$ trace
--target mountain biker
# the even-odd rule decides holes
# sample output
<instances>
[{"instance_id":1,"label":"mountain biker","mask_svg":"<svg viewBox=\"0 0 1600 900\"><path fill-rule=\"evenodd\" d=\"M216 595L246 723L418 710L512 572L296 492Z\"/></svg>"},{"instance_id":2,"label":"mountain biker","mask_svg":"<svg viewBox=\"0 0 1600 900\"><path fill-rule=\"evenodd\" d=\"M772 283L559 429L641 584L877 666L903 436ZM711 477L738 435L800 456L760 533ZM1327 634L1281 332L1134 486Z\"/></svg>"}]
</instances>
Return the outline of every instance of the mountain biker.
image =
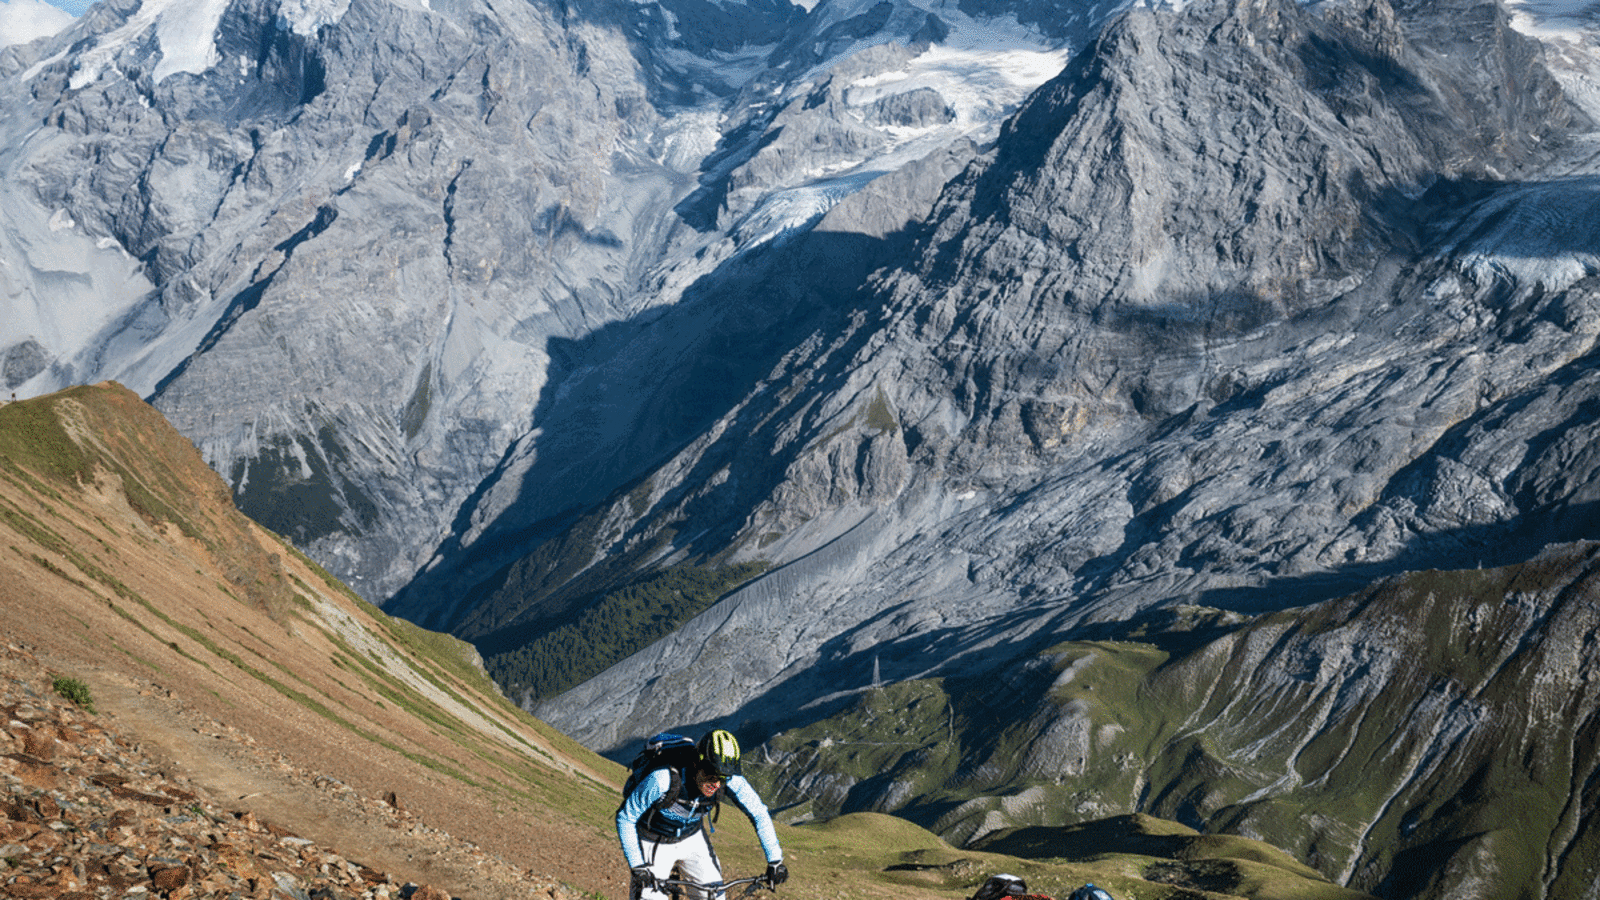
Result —
<instances>
[{"instance_id":1,"label":"mountain biker","mask_svg":"<svg viewBox=\"0 0 1600 900\"><path fill-rule=\"evenodd\" d=\"M658 883L669 878L676 865L683 879L703 884L722 881L721 867L709 840L710 824L706 820L724 796L743 811L751 821L768 863L764 878L774 887L787 879L788 873L768 809L742 773L739 744L730 731L712 730L697 742L694 762L678 771L664 767L649 773L624 800L616 815L617 832L631 876L630 900L666 900Z\"/></svg>"}]
</instances>

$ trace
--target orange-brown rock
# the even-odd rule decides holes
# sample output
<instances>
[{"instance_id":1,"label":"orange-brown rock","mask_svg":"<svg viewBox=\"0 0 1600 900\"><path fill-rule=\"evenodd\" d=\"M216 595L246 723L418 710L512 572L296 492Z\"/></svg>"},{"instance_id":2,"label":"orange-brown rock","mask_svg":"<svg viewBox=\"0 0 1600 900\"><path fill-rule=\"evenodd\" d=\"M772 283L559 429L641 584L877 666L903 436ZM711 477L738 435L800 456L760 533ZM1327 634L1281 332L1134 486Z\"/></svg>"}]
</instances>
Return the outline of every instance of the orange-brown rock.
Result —
<instances>
[{"instance_id":1,"label":"orange-brown rock","mask_svg":"<svg viewBox=\"0 0 1600 900\"><path fill-rule=\"evenodd\" d=\"M169 892L174 891L188 884L191 874L190 869L186 866L173 866L169 867L156 868L151 871L151 881L153 886L159 890Z\"/></svg>"}]
</instances>

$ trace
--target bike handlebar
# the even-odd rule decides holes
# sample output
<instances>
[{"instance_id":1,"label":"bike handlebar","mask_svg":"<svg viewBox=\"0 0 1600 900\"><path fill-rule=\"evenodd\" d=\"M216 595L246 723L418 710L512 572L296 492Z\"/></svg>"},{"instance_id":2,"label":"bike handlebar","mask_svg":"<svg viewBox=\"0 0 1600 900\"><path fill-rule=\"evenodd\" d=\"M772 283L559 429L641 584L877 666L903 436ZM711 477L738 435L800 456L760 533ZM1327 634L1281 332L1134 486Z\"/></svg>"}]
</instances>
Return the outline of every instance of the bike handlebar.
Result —
<instances>
[{"instance_id":1,"label":"bike handlebar","mask_svg":"<svg viewBox=\"0 0 1600 900\"><path fill-rule=\"evenodd\" d=\"M659 879L656 884L662 888L679 887L719 893L724 893L735 887L749 885L740 896L746 896L761 886L772 892L776 890L765 875L760 875L719 882L702 883L675 879Z\"/></svg>"}]
</instances>

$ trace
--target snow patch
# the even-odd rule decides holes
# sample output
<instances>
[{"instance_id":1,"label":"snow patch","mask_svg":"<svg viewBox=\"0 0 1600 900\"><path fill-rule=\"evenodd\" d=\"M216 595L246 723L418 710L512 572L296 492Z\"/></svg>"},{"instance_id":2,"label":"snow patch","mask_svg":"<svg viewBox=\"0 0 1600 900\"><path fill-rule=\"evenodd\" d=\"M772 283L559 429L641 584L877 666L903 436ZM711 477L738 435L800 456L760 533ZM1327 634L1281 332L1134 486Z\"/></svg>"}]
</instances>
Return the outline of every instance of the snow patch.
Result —
<instances>
[{"instance_id":1,"label":"snow patch","mask_svg":"<svg viewBox=\"0 0 1600 900\"><path fill-rule=\"evenodd\" d=\"M40 0L9 0L0 4L0 48L28 43L34 40L59 33L74 21L73 15Z\"/></svg>"},{"instance_id":2,"label":"snow patch","mask_svg":"<svg viewBox=\"0 0 1600 900\"><path fill-rule=\"evenodd\" d=\"M124 47L143 38L153 30L159 45L161 60L152 74L157 83L176 73L202 74L222 62L215 39L217 29L230 0L146 0L136 12L120 27L99 38L93 46L79 55L69 83L73 90L81 89L97 80ZM300 36L313 36L319 28L337 23L348 9L349 0L285 0L279 10L282 26ZM240 59L241 73L248 74L248 61ZM418 9L427 9L426 0L414 4ZM13 3L37 0L8 0ZM37 65L26 77L36 73Z\"/></svg>"},{"instance_id":3,"label":"snow patch","mask_svg":"<svg viewBox=\"0 0 1600 900\"><path fill-rule=\"evenodd\" d=\"M66 54L65 49L49 57L38 62L22 73L19 80L24 83L31 80L47 67L65 58Z\"/></svg>"},{"instance_id":4,"label":"snow patch","mask_svg":"<svg viewBox=\"0 0 1600 900\"><path fill-rule=\"evenodd\" d=\"M228 0L145 0L138 10L120 27L100 37L94 46L81 53L69 82L71 89L78 90L96 81L122 48L154 30L158 39L162 59L152 74L157 82L179 72L199 74L217 63L219 58L214 39L216 29Z\"/></svg>"},{"instance_id":5,"label":"snow patch","mask_svg":"<svg viewBox=\"0 0 1600 900\"><path fill-rule=\"evenodd\" d=\"M1521 32L1535 36L1539 33L1568 35L1591 30L1597 20L1593 0L1508 0L1506 5L1513 15L1513 25Z\"/></svg>"},{"instance_id":6,"label":"snow patch","mask_svg":"<svg viewBox=\"0 0 1600 900\"><path fill-rule=\"evenodd\" d=\"M1600 271L1600 254L1589 247L1586 239L1600 224L1600 177L1589 176L1507 186L1463 223L1462 233L1475 235L1471 244L1458 249L1463 267L1480 282L1506 276L1521 283L1542 284L1547 291L1561 291Z\"/></svg>"},{"instance_id":7,"label":"snow patch","mask_svg":"<svg viewBox=\"0 0 1600 900\"><path fill-rule=\"evenodd\" d=\"M320 27L336 24L349 8L349 0L284 0L279 9L279 14L282 20L294 34L307 37L313 36ZM426 2L419 5L425 9Z\"/></svg>"},{"instance_id":8,"label":"snow patch","mask_svg":"<svg viewBox=\"0 0 1600 900\"><path fill-rule=\"evenodd\" d=\"M152 75L157 83L169 76L181 72L197 74L205 72L221 60L215 42L215 33L228 4L228 0L197 0L193 2L177 2L170 2L157 21L157 33L163 59Z\"/></svg>"},{"instance_id":9,"label":"snow patch","mask_svg":"<svg viewBox=\"0 0 1600 900\"><path fill-rule=\"evenodd\" d=\"M1593 118L1600 119L1600 63L1600 43L1596 33L1600 18L1592 0L1508 0L1507 8L1511 14L1511 27L1519 32L1537 40L1546 47L1546 63L1570 99Z\"/></svg>"},{"instance_id":10,"label":"snow patch","mask_svg":"<svg viewBox=\"0 0 1600 900\"><path fill-rule=\"evenodd\" d=\"M86 236L66 210L45 211L12 186L0 187L0 258L7 263L0 270L0 295L6 314L0 317L0 351L32 340L46 355L50 364L24 382L11 386L22 398L49 392L79 381L75 376L126 377L114 362L126 358L117 350L108 349L108 335L119 335L139 318L141 309L152 297L152 288L138 263L113 242L108 248L104 237Z\"/></svg>"},{"instance_id":11,"label":"snow patch","mask_svg":"<svg viewBox=\"0 0 1600 900\"><path fill-rule=\"evenodd\" d=\"M998 112L1014 108L1030 93L1062 71L1070 57L1070 47L1049 48L1022 42L1015 36L992 28L953 35L950 42L932 47L900 70L866 77L855 82L846 90L845 101L853 106L866 105L890 96L926 87L939 93L956 114L956 126L964 128L992 124Z\"/></svg>"},{"instance_id":12,"label":"snow patch","mask_svg":"<svg viewBox=\"0 0 1600 900\"><path fill-rule=\"evenodd\" d=\"M996 137L1002 121L1035 90L1065 69L1074 48L1054 42L1012 17L976 20L953 9L940 9L939 14L951 31L947 39L911 59L896 70L865 75L852 82L842 95L847 106L862 107L895 95L923 88L936 91L955 115L950 123L924 127L882 125L876 129L889 140L871 157L836 160L826 171L798 172L788 188L774 193L736 227L735 237L742 250L812 226L835 204L879 177L964 138L981 144ZM790 96L810 89L804 82L790 91ZM849 53L833 58L831 66Z\"/></svg>"},{"instance_id":13,"label":"snow patch","mask_svg":"<svg viewBox=\"0 0 1600 900\"><path fill-rule=\"evenodd\" d=\"M701 162L715 150L721 138L719 127L720 114L713 110L690 110L673 117L667 124L656 161L672 171L691 172L699 168Z\"/></svg>"},{"instance_id":14,"label":"snow patch","mask_svg":"<svg viewBox=\"0 0 1600 900\"><path fill-rule=\"evenodd\" d=\"M657 57L663 65L680 72L702 72L701 78L715 78L735 88L744 87L758 75L766 71L767 58L775 45L751 45L733 53L716 51L702 56L681 48L671 46L658 48Z\"/></svg>"}]
</instances>

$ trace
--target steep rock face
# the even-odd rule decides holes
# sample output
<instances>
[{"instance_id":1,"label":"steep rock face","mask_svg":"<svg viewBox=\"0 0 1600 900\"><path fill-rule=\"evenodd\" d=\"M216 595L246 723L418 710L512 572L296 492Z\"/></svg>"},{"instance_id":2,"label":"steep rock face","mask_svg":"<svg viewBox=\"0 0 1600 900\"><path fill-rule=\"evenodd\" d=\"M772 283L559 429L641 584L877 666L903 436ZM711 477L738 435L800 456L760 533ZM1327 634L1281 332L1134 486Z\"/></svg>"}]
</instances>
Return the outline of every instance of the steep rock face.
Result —
<instances>
[{"instance_id":1,"label":"steep rock face","mask_svg":"<svg viewBox=\"0 0 1600 900\"><path fill-rule=\"evenodd\" d=\"M993 134L1000 117L1061 66L1066 39L948 11L949 23L913 3L850 2L805 9L785 3L429 4L250 0L197 7L128 2L100 4L58 39L0 52L5 87L0 287L15 310L0 338L6 385L28 396L82 380L119 379L160 405L234 485L242 505L380 602L426 568L445 584L468 583L526 551L528 530L552 516L601 501L700 433L844 300L770 249L818 224L833 206L881 177ZM876 234L809 254L853 260L823 279L858 278L885 258ZM400 602L409 614L454 621L461 598L422 586ZM879 209L876 219L906 223L926 213L926 196L910 207ZM821 91L837 100L808 111L803 101Z\"/></svg>"},{"instance_id":2,"label":"steep rock face","mask_svg":"<svg viewBox=\"0 0 1600 900\"><path fill-rule=\"evenodd\" d=\"M873 270L894 262L911 228L926 216L942 185L997 131L1000 118L1061 67L1066 49L1008 22L974 21L954 12L942 28L925 29L928 12L908 4L819 4L778 46L748 43L719 52L719 78L743 72L742 88L724 101L716 130L707 127L707 108L667 108L662 132L666 158L688 162L695 174L672 207L671 248L635 282L634 316L606 323L578 339L552 341L552 356L561 362L532 416L536 426L519 437L470 501L428 565L386 607L418 620L479 638L492 620L501 626L548 612L494 586L531 551L548 558L555 550L546 542L609 498L633 491L650 470L698 438L812 334L836 333L861 304L860 285ZM684 57L693 41L682 33L662 47L646 42L653 7L605 12L625 24L645 68L669 57L692 82L698 63ZM584 539L559 539L573 555L556 566L566 572L587 565L593 552ZM802 66L790 64L798 46L827 56ZM643 543L630 552L647 561L655 556ZM566 584L569 595L589 589Z\"/></svg>"},{"instance_id":3,"label":"steep rock face","mask_svg":"<svg viewBox=\"0 0 1600 900\"><path fill-rule=\"evenodd\" d=\"M1482 78L1449 88L1480 98L1502 82L1530 82L1531 107L1497 111L1506 122L1492 135L1461 134L1453 123L1471 115L1471 103L1451 104L1423 50L1414 49L1387 6L1332 7L1322 20L1273 4L1241 4L1171 20L1137 10L1099 41L1081 68L1043 88L1007 126L993 162L951 186L918 265L889 282L897 340L914 340L934 357L930 370L958 373L938 383L969 419L956 452L1026 454L1067 444L1087 411L1159 420L1199 404L1226 403L1234 390L1216 370L1253 355L1227 345L1259 336L1265 327L1335 307L1373 284L1381 259L1426 239L1418 231L1435 211L1419 198L1438 179L1479 177L1527 161L1538 133L1555 134L1568 120L1551 78L1539 79L1532 45L1509 34L1503 22L1482 23L1487 40L1511 41L1517 50L1489 58ZM1426 43L1432 24L1424 18L1407 29ZM1329 324L1306 322L1295 338Z\"/></svg>"},{"instance_id":4,"label":"steep rock face","mask_svg":"<svg viewBox=\"0 0 1600 900\"><path fill-rule=\"evenodd\" d=\"M594 746L613 747L669 721L804 721L778 712L870 681L934 674L1161 605L1196 602L1250 612L1306 604L1403 568L1523 559L1547 541L1586 536L1589 521L1568 491L1596 475L1571 449L1587 439L1597 312L1589 267L1560 236L1588 226L1587 206L1556 201L1547 166L1566 129L1588 127L1542 67L1538 47L1512 32L1494 5L1394 9L1384 4L1247 3L1131 12L1008 123L998 146L946 190L913 265L880 279L884 311L803 348L727 421L739 439L714 430L653 478L645 516L614 508L619 537L670 524L684 553L719 547L789 563L602 677L536 708ZM1443 60L1460 41L1495 49L1470 70ZM1551 482L1556 455L1579 467Z\"/></svg>"},{"instance_id":5,"label":"steep rock face","mask_svg":"<svg viewBox=\"0 0 1600 900\"><path fill-rule=\"evenodd\" d=\"M524 4L503 11L472 3L421 8L360 0L302 21L291 4L230 3L214 24L211 57L186 66L179 47L156 53L137 36L139 6L111 7L90 47L41 61L11 81L33 95L32 113L45 123L12 155L12 176L45 209L67 210L67 228L139 260L154 289L73 359L57 358L54 377L67 381L114 360L114 375L150 397L233 484L243 509L331 563L370 596L383 597L425 557L460 505L520 432L546 378L549 337L578 332L584 320L619 316L615 276L652 237L633 227L661 204L673 177L632 141L655 121L624 45L610 34ZM6 354L13 367L34 368L25 345ZM617 187L619 169L631 175L627 191Z\"/></svg>"}]
</instances>

